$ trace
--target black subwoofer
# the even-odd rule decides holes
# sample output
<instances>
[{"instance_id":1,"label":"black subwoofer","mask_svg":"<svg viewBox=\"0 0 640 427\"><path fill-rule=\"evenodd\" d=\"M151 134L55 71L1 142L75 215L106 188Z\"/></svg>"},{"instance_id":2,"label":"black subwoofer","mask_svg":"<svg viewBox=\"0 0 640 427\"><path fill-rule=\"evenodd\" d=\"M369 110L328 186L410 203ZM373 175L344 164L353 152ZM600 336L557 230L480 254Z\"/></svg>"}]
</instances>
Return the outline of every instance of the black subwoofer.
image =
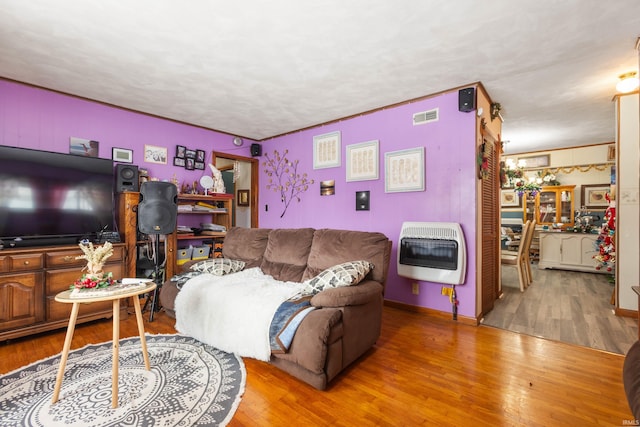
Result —
<instances>
[{"instance_id":1,"label":"black subwoofer","mask_svg":"<svg viewBox=\"0 0 640 427\"><path fill-rule=\"evenodd\" d=\"M128 191L137 192L139 188L138 168L136 165L124 164L116 164L116 192L123 192Z\"/></svg>"},{"instance_id":2,"label":"black subwoofer","mask_svg":"<svg viewBox=\"0 0 640 427\"><path fill-rule=\"evenodd\" d=\"M147 234L169 234L175 231L177 215L177 188L173 183L154 181L149 181L143 183L140 189L141 196L141 200L138 206L138 228L140 232Z\"/></svg>"}]
</instances>

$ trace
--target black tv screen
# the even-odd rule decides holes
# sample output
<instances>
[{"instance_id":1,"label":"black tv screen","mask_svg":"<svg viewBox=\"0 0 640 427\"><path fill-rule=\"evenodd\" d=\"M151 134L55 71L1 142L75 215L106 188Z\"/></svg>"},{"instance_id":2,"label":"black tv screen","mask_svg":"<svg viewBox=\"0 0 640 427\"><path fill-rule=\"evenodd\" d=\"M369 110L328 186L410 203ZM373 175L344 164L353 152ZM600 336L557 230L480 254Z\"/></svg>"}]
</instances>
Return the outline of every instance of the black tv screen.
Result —
<instances>
[{"instance_id":1,"label":"black tv screen","mask_svg":"<svg viewBox=\"0 0 640 427\"><path fill-rule=\"evenodd\" d=\"M84 238L92 240L100 230L113 230L114 222L113 194L114 176L112 160L4 146L0 146L0 238L3 242L4 247L74 243Z\"/></svg>"}]
</instances>

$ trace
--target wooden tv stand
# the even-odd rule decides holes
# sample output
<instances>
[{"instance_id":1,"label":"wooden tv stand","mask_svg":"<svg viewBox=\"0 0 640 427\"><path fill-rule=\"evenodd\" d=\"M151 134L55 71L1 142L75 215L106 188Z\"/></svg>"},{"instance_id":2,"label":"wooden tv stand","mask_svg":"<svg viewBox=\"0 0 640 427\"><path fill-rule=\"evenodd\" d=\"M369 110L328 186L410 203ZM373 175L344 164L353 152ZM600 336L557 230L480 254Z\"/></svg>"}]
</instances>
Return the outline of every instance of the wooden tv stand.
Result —
<instances>
[{"instance_id":1,"label":"wooden tv stand","mask_svg":"<svg viewBox=\"0 0 640 427\"><path fill-rule=\"evenodd\" d=\"M83 253L77 245L70 246L50 246L0 250L0 341L29 335L60 328L67 326L71 308L69 304L58 303L54 299L58 293L67 289L77 279L82 276L81 270L86 264L85 260L75 258ZM107 302L84 305L79 309L78 323L104 318L112 317L112 303ZM113 273L114 278L122 278L125 271L125 244L113 244L114 252L105 265L104 270ZM126 315L126 306L121 314Z\"/></svg>"}]
</instances>

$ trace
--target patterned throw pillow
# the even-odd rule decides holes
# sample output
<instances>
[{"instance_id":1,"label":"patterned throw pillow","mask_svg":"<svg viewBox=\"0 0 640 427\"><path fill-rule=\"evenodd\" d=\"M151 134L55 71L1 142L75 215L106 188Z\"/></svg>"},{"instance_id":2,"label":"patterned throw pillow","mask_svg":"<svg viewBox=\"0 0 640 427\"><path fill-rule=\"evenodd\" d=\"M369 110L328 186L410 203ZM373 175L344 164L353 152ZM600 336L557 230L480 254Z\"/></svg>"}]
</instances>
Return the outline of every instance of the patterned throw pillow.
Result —
<instances>
[{"instance_id":1,"label":"patterned throw pillow","mask_svg":"<svg viewBox=\"0 0 640 427\"><path fill-rule=\"evenodd\" d=\"M313 278L304 282L305 287L302 294L316 294L325 289L349 286L359 283L369 272L373 268L373 264L367 261L361 260L347 262L331 267L323 271Z\"/></svg>"},{"instance_id":2,"label":"patterned throw pillow","mask_svg":"<svg viewBox=\"0 0 640 427\"><path fill-rule=\"evenodd\" d=\"M237 272L243 270L245 266L245 262L243 261L224 258L214 258L197 262L190 267L190 270L203 273L208 273L220 276Z\"/></svg>"}]
</instances>

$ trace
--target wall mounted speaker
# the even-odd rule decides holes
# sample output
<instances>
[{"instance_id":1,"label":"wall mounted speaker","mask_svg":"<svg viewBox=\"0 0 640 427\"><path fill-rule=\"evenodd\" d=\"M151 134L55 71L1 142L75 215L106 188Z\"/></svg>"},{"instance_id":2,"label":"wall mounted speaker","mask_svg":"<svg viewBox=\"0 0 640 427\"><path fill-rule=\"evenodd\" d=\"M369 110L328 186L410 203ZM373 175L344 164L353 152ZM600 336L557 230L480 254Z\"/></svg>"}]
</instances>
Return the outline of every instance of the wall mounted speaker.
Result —
<instances>
[{"instance_id":1,"label":"wall mounted speaker","mask_svg":"<svg viewBox=\"0 0 640 427\"><path fill-rule=\"evenodd\" d=\"M262 152L262 148L260 144L254 143L255 144L251 144L250 148L251 156L256 157L257 157L261 156Z\"/></svg>"},{"instance_id":2,"label":"wall mounted speaker","mask_svg":"<svg viewBox=\"0 0 640 427\"><path fill-rule=\"evenodd\" d=\"M359 191L357 192L356 193L356 211L370 210L370 191Z\"/></svg>"},{"instance_id":3,"label":"wall mounted speaker","mask_svg":"<svg viewBox=\"0 0 640 427\"><path fill-rule=\"evenodd\" d=\"M136 165L124 164L116 164L116 192L123 192L128 191L137 192L139 189L138 168Z\"/></svg>"},{"instance_id":4,"label":"wall mounted speaker","mask_svg":"<svg viewBox=\"0 0 640 427\"><path fill-rule=\"evenodd\" d=\"M171 182L149 181L143 183L140 189L141 196L141 200L138 206L138 228L140 232L147 234L170 234L176 229L177 209L177 187Z\"/></svg>"},{"instance_id":5,"label":"wall mounted speaker","mask_svg":"<svg viewBox=\"0 0 640 427\"><path fill-rule=\"evenodd\" d=\"M459 112L470 112L474 110L476 105L475 98L476 100L475 94L475 90L472 86L471 88L467 88L459 90Z\"/></svg>"}]
</instances>

